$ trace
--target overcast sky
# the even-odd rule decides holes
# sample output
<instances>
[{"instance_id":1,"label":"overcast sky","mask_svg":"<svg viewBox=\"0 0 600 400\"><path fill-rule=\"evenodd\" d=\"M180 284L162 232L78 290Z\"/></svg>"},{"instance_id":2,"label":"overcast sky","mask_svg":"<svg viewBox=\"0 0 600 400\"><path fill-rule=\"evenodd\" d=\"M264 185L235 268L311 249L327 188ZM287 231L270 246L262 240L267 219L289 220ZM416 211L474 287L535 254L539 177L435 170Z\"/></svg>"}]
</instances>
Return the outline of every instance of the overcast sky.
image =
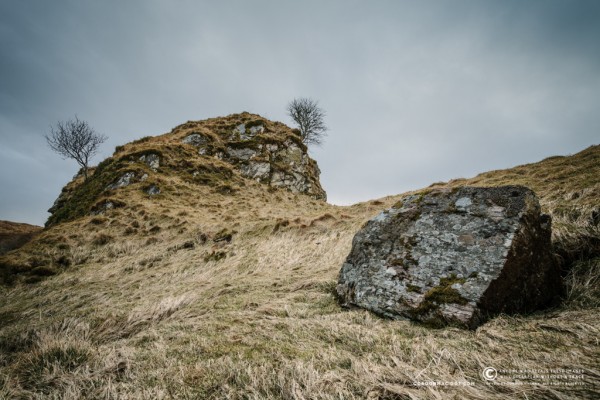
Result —
<instances>
[{"instance_id":1,"label":"overcast sky","mask_svg":"<svg viewBox=\"0 0 600 400\"><path fill-rule=\"evenodd\" d=\"M322 170L321 180L331 203L348 204L423 187L435 182L539 160L548 156L572 154L600 141L600 1L508 1L276 1L168 1L0 0L0 219L43 224L49 215L46 211L78 168L73 160L63 160L48 149L43 137L51 124L77 115L110 138L93 164L111 155L115 146L145 136L165 133L180 123L246 111L291 124L284 107L293 97L313 97L326 110L329 135L323 147L310 150Z\"/></svg>"}]
</instances>

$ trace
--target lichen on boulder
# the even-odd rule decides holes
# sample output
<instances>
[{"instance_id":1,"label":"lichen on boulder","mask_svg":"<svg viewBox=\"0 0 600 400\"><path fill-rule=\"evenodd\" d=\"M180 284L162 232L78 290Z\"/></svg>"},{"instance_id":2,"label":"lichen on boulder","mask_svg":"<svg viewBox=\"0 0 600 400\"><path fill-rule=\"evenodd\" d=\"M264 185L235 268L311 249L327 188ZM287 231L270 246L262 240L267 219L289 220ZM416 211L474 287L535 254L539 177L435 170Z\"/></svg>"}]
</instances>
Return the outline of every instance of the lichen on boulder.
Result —
<instances>
[{"instance_id":1,"label":"lichen on boulder","mask_svg":"<svg viewBox=\"0 0 600 400\"><path fill-rule=\"evenodd\" d=\"M431 191L405 197L389 210L383 211L364 226L354 237L352 249L340 272L337 290L343 305L362 307L391 318L409 318L434 326L454 325L475 328L492 316L501 313L525 313L539 309L549 304L561 293L562 283L559 269L552 251L550 217L541 214L537 198L530 189L519 186L506 186L491 188L464 187L452 191L444 190Z\"/></svg>"}]
</instances>

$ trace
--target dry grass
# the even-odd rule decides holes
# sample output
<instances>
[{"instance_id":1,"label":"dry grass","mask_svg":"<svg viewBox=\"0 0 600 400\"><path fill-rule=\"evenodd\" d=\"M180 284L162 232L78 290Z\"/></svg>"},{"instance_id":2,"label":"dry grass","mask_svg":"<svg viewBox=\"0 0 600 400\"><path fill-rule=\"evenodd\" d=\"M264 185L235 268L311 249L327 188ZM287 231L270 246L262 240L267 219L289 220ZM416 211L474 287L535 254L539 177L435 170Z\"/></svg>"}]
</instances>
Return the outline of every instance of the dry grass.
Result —
<instances>
[{"instance_id":1,"label":"dry grass","mask_svg":"<svg viewBox=\"0 0 600 400\"><path fill-rule=\"evenodd\" d=\"M0 221L0 255L4 254L12 250L17 249L32 239L37 234L41 231L42 227L21 223L16 223L8 221Z\"/></svg>"},{"instance_id":2,"label":"dry grass","mask_svg":"<svg viewBox=\"0 0 600 400\"><path fill-rule=\"evenodd\" d=\"M36 255L61 273L31 285L0 286L0 398L113 399L482 399L544 398L553 399L593 398L600 396L599 346L600 262L585 243L599 237L591 216L597 204L598 180L579 184L579 171L564 181L551 181L566 167L560 166L535 187L544 164L517 168L518 173L500 170L467 182L476 184L525 183L539 192L545 209L555 215L555 242L558 247L586 257L570 271L568 296L559 308L528 316L499 316L473 332L451 328L432 330L410 322L381 319L366 311L340 309L334 294L338 271L350 249L353 236L367 219L399 200L399 195L348 207L338 207L279 190L267 192L262 185L247 180L234 197L174 176L162 176L162 186L170 189L151 199L133 185L115 194L129 205L101 216L81 218L47 230L17 252L9 254L11 262L25 262ZM500 369L583 369L583 385L551 386L545 380L526 380L524 385L510 384L511 378L503 373L496 381L507 385L488 385L480 375L485 367ZM415 386L416 382L467 382L466 386ZM71 260L68 267L56 266L61 255ZM233 233L230 240L220 240L223 231ZM570 159L554 159L551 165L558 161L579 163ZM575 200L567 198L576 192L581 193ZM595 160L587 169L600 167Z\"/></svg>"}]
</instances>

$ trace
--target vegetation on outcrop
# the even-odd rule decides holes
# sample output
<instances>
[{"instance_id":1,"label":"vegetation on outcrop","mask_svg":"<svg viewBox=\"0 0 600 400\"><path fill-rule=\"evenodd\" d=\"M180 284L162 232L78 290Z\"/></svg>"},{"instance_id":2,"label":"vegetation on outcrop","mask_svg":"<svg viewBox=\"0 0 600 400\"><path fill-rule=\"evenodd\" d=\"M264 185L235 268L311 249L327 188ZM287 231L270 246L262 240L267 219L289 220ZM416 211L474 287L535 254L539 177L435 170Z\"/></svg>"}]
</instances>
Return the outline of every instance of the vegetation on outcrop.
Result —
<instances>
[{"instance_id":1,"label":"vegetation on outcrop","mask_svg":"<svg viewBox=\"0 0 600 400\"><path fill-rule=\"evenodd\" d=\"M365 221L397 202L404 194L344 207L267 186L251 179L230 180L221 169L229 165L213 157L197 155L195 146L178 144L192 131L228 135L242 119L255 120L257 116L242 114L229 118L185 123L169 134L125 145L113 157L114 169L103 166L109 177L98 179L98 187L111 184L128 168L147 174L162 189L159 196L148 196L138 182L90 200L82 193L78 195L87 205L48 227L21 248L0 257L0 270L12 284L0 286L0 398L206 398L350 399L433 398L593 398L599 396L600 376L597 372L600 293L600 259L594 244L599 239L597 209L600 186L600 146L593 147L573 156L547 159L542 162L434 186L521 184L536 190L544 210L554 216L554 244L562 256L569 289L562 306L529 316L499 316L472 332L449 327L434 330L409 322L382 319L364 310L343 311L333 294L339 270L350 249L353 236ZM487 385L480 376L485 366L500 369L580 368L584 371L582 385L553 387L548 385ZM212 184L196 184L190 174L199 166L220 171L218 181L237 190L234 194L224 194ZM127 157L145 149L163 150L157 175L138 160L130 164ZM106 198L124 202L123 206L104 210L102 215L90 215L88 211ZM474 382L463 386L415 386L415 381ZM42 266L57 272L49 277L33 276L31 270ZM192 165L183 160L187 151L194 153ZM277 130L278 123L269 123L267 128ZM168 152L183 149L180 157ZM68 194L75 194L77 180Z\"/></svg>"}]
</instances>

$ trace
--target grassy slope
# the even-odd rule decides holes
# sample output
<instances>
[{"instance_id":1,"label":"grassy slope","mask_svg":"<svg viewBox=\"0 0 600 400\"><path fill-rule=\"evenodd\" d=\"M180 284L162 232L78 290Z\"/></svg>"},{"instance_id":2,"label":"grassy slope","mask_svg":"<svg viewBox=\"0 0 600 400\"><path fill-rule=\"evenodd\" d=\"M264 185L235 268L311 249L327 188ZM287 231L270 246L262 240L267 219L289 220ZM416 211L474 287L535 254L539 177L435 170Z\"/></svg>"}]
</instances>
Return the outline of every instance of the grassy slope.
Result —
<instances>
[{"instance_id":1,"label":"grassy slope","mask_svg":"<svg viewBox=\"0 0 600 400\"><path fill-rule=\"evenodd\" d=\"M366 220L399 199L399 195L348 207L338 207L279 190L270 192L258 183L247 181L235 195L224 195L211 186L190 184L174 175L162 177L161 185L170 189L151 199L133 185L117 194L130 205L102 217L84 217L47 230L12 257L68 258L70 265L64 272L34 285L0 289L0 397L49 398L280 398L284 399L445 398L580 398L600 395L598 297L599 262L590 258L576 265L577 274L571 275L569 297L561 308L530 316L500 316L473 332L453 328L430 330L406 321L386 321L367 312L341 310L333 296L338 270L350 249L353 236ZM555 242L575 259L577 249L600 237L591 215L597 205L600 170L598 146L571 157L549 159L537 164L484 174L469 180L452 181L447 185L523 183L538 191L545 209L557 215ZM535 386L487 386L479 375L486 366L509 369L538 368L584 368L586 386L565 387ZM449 387L411 387L412 381L472 381L474 386ZM234 232L231 242L217 241L224 230Z\"/></svg>"},{"instance_id":2,"label":"grassy slope","mask_svg":"<svg viewBox=\"0 0 600 400\"><path fill-rule=\"evenodd\" d=\"M4 254L9 251L20 247L32 239L35 235L41 231L42 227L26 224L0 220L0 255Z\"/></svg>"}]
</instances>

